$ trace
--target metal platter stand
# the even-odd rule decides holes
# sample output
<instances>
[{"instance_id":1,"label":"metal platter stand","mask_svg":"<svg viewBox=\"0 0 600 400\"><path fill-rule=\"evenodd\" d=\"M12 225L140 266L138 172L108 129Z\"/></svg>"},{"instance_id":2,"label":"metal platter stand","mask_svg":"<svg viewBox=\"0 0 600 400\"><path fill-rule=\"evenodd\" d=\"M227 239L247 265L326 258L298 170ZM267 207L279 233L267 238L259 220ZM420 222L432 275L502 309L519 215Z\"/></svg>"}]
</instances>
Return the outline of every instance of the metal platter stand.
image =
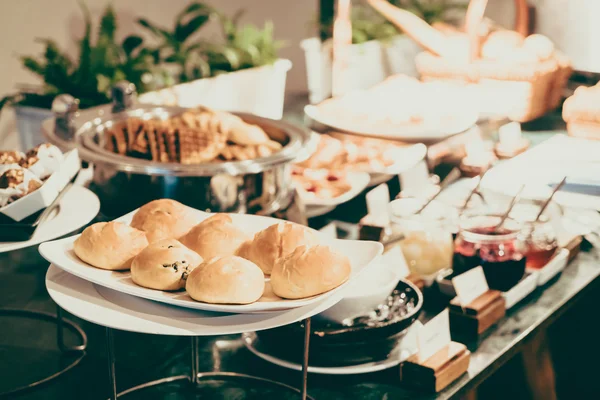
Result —
<instances>
[{"instance_id":1,"label":"metal platter stand","mask_svg":"<svg viewBox=\"0 0 600 400\"><path fill-rule=\"evenodd\" d=\"M73 322L64 318L61 307L57 306L56 316L48 312L20 309L0 309L0 318L6 317L11 318L23 318L33 320L56 323L57 331L57 347L63 355L73 356L72 361L66 364L59 370L52 374L27 384L16 387L0 393L0 398L11 396L34 388L50 381L66 373L79 364L86 354L87 342L87 337L83 329ZM64 339L64 332L65 326L77 336L81 344L74 346L66 346Z\"/></svg>"},{"instance_id":2,"label":"metal platter stand","mask_svg":"<svg viewBox=\"0 0 600 400\"><path fill-rule=\"evenodd\" d=\"M136 297L99 286L70 274L51 264L46 275L46 287L51 297L58 305L74 315L88 321L105 327L111 400L145 389L179 381L188 382L197 389L204 381L214 380L225 381L238 381L243 380L271 385L300 395L301 400L310 399L307 393L307 381L311 317L333 306L343 297L343 293L336 293L318 302L305 306L287 310L253 314L224 314L174 307ZM238 334L245 332L269 329L290 324L303 320L305 324L301 378L298 389L270 379L231 372L199 372L198 340L199 336L212 336ZM117 391L115 362L116 358L113 335L115 329L119 330L158 335L190 336L191 342L190 367L189 374L166 377L130 388L121 392Z\"/></svg>"}]
</instances>

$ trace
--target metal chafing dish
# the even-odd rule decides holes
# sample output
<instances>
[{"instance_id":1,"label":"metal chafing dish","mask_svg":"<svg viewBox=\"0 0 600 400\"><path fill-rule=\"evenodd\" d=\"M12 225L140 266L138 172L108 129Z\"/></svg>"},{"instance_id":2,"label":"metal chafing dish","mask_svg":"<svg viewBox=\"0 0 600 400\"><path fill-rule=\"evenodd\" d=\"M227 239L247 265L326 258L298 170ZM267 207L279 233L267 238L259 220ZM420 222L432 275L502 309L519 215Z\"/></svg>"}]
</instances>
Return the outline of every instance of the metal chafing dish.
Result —
<instances>
[{"instance_id":1,"label":"metal chafing dish","mask_svg":"<svg viewBox=\"0 0 600 400\"><path fill-rule=\"evenodd\" d=\"M242 113L234 113L247 122L259 125L273 139L284 145L282 150L270 156L244 161L185 165L177 163L161 163L114 154L104 148L104 130L114 123L131 117L148 118L165 118L180 113L185 109L177 107L160 107L135 104L135 87L127 83L122 83L113 88L113 104L82 111L78 111L78 101L69 95L58 96L53 105L53 111L56 117L44 123L44 133L48 140L62 149L77 148L81 159L93 165L93 180L90 186L100 197L103 213L109 216L117 216L134 209L153 199L162 198L172 198L195 208L215 212L233 212L270 214L289 206L295 193L291 176L291 163L309 155L306 150L310 137L310 131L287 123Z\"/></svg>"}]
</instances>

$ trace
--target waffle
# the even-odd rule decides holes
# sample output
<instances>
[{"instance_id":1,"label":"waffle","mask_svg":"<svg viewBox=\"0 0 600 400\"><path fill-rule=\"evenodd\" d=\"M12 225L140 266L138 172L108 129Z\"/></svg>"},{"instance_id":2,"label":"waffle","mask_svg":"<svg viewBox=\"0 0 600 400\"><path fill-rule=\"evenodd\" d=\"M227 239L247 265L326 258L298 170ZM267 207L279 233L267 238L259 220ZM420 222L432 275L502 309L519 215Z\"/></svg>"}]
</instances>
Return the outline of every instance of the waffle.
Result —
<instances>
[{"instance_id":1,"label":"waffle","mask_svg":"<svg viewBox=\"0 0 600 400\"><path fill-rule=\"evenodd\" d=\"M133 118L121 122L106 130L105 148L113 153L160 162L175 162L185 164L195 164L211 162L239 161L268 156L282 149L281 143L271 140L260 126L248 124L238 117L225 112L217 112L204 108L191 111L188 111L164 121Z\"/></svg>"}]
</instances>

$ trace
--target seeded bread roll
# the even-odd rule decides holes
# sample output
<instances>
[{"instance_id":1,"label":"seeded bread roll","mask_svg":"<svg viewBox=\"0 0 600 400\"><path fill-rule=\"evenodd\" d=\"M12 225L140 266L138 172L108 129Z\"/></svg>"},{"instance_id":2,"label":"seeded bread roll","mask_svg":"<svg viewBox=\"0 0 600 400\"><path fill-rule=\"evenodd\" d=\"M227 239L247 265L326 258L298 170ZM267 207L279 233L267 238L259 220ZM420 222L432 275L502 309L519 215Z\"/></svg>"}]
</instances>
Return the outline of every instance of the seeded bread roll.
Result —
<instances>
[{"instance_id":1,"label":"seeded bread roll","mask_svg":"<svg viewBox=\"0 0 600 400\"><path fill-rule=\"evenodd\" d=\"M186 286L187 293L195 300L208 303L221 304L249 304L255 302L262 296L265 286L264 273L253 263L240 257L231 256L216 257L202 264L191 272L187 279Z\"/></svg>"},{"instance_id":2,"label":"seeded bread roll","mask_svg":"<svg viewBox=\"0 0 600 400\"><path fill-rule=\"evenodd\" d=\"M274 292L277 296L288 299L297 299L309 297L324 293L337 287L349 279L351 271L351 264L347 257L334 251L326 246L316 246L312 247L300 246L293 253L277 260L273 269L270 282Z\"/></svg>"},{"instance_id":3,"label":"seeded bread roll","mask_svg":"<svg viewBox=\"0 0 600 400\"><path fill-rule=\"evenodd\" d=\"M238 250L238 255L251 261L260 267L265 274L270 274L277 259L284 257L290 254L298 247L304 245L310 247L319 244L318 237L310 230L300 225L289 223L280 223L271 226L257 233L251 242L246 243Z\"/></svg>"},{"instance_id":4,"label":"seeded bread roll","mask_svg":"<svg viewBox=\"0 0 600 400\"><path fill-rule=\"evenodd\" d=\"M165 239L160 241L152 243L134 258L131 265L131 279L138 285L147 288L168 291L173 291L181 289L185 287L187 277L192 270L202 263L203 259L198 254L184 246L178 241L174 239Z\"/></svg>"},{"instance_id":5,"label":"seeded bread roll","mask_svg":"<svg viewBox=\"0 0 600 400\"><path fill-rule=\"evenodd\" d=\"M74 252L81 260L95 267L108 270L125 270L129 269L133 258L141 252L144 248L148 246L148 241L144 232L122 223L121 222L102 222L94 224L85 229L81 235L74 241Z\"/></svg>"},{"instance_id":6,"label":"seeded bread roll","mask_svg":"<svg viewBox=\"0 0 600 400\"><path fill-rule=\"evenodd\" d=\"M220 257L235 254L240 246L252 237L234 225L230 216L226 214L216 214L192 228L188 234L181 238L181 242L186 246L200 255L204 260L208 260L214 257Z\"/></svg>"},{"instance_id":7,"label":"seeded bread roll","mask_svg":"<svg viewBox=\"0 0 600 400\"><path fill-rule=\"evenodd\" d=\"M150 202L141 207L132 219L131 226L145 232L150 243L165 239L178 239L190 231L197 221L191 209L176 201L168 199L158 199Z\"/></svg>"}]
</instances>

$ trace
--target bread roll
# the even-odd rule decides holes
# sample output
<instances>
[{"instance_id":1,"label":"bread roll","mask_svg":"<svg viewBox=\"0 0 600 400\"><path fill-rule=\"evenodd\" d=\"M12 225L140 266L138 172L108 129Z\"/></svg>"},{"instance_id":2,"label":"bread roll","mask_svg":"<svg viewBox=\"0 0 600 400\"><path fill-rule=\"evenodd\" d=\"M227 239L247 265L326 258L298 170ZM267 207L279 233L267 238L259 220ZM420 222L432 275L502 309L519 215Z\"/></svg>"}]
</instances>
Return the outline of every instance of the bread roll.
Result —
<instances>
[{"instance_id":1,"label":"bread roll","mask_svg":"<svg viewBox=\"0 0 600 400\"><path fill-rule=\"evenodd\" d=\"M176 201L168 199L158 199L150 202L141 207L132 219L131 226L145 232L150 243L165 239L178 239L190 231L190 230L197 222L192 210L184 205Z\"/></svg>"},{"instance_id":2,"label":"bread roll","mask_svg":"<svg viewBox=\"0 0 600 400\"><path fill-rule=\"evenodd\" d=\"M189 274L195 268L202 263L203 259L196 253L186 247L178 241L174 239L165 239L151 244L147 247L133 259L131 266L131 279L138 285L152 289L172 291L181 289L185 287L186 280Z\"/></svg>"},{"instance_id":3,"label":"bread roll","mask_svg":"<svg viewBox=\"0 0 600 400\"><path fill-rule=\"evenodd\" d=\"M289 255L298 247L304 245L310 247L319 244L318 237L310 230L300 225L289 223L280 223L271 226L262 231L258 232L254 237L252 241L243 245L238 252L238 255L253 262L261 268L265 274L270 274L277 259Z\"/></svg>"},{"instance_id":4,"label":"bread roll","mask_svg":"<svg viewBox=\"0 0 600 400\"><path fill-rule=\"evenodd\" d=\"M144 232L122 223L118 222L101 222L92 225L85 229L81 235L74 241L74 252L81 260L95 267L110 270L129 270L132 259L146 247L148 246L148 241Z\"/></svg>"},{"instance_id":5,"label":"bread roll","mask_svg":"<svg viewBox=\"0 0 600 400\"><path fill-rule=\"evenodd\" d=\"M238 248L246 241L250 240L251 236L241 230L234 225L230 216L226 214L216 214L197 225L186 235L181 238L181 242L186 246L200 255L204 260L208 260L214 257L218 257L235 254Z\"/></svg>"},{"instance_id":6,"label":"bread roll","mask_svg":"<svg viewBox=\"0 0 600 400\"><path fill-rule=\"evenodd\" d=\"M282 298L293 299L305 298L326 292L339 286L349 278L351 271L351 264L347 257L332 250L326 246L317 246L313 247L301 246L288 256L278 259L273 269L270 280L274 293Z\"/></svg>"},{"instance_id":7,"label":"bread roll","mask_svg":"<svg viewBox=\"0 0 600 400\"><path fill-rule=\"evenodd\" d=\"M265 286L264 273L253 263L240 257L230 255L222 257L216 257L202 264L191 272L186 283L186 289L189 295L195 300L208 303L227 304L247 304L255 302L262 296Z\"/></svg>"}]
</instances>

